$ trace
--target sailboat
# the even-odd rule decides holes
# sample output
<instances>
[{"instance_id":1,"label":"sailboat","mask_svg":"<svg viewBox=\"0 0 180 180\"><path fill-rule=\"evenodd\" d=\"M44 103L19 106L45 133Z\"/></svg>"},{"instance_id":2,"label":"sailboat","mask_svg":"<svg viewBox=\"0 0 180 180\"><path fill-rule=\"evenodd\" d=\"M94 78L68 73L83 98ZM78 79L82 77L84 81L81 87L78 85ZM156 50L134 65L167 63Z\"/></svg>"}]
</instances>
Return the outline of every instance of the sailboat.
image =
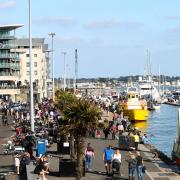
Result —
<instances>
[{"instance_id":1,"label":"sailboat","mask_svg":"<svg viewBox=\"0 0 180 180\"><path fill-rule=\"evenodd\" d=\"M147 49L147 75L145 79L141 78L139 80L140 94L141 98L145 98L147 100L148 110L155 110L160 109L160 106L158 102L160 102L160 95L158 90L154 84L152 77L151 69L150 58L150 53Z\"/></svg>"}]
</instances>

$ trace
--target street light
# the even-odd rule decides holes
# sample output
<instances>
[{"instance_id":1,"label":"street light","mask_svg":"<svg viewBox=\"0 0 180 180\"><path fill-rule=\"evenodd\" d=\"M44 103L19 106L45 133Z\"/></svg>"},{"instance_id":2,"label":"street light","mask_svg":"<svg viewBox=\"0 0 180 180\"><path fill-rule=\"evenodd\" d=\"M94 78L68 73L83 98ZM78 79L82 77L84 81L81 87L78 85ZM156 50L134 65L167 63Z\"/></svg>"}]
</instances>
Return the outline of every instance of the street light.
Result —
<instances>
[{"instance_id":1,"label":"street light","mask_svg":"<svg viewBox=\"0 0 180 180\"><path fill-rule=\"evenodd\" d=\"M54 46L54 36L57 35L53 32L52 32L47 35L51 36L52 40L52 47L51 52L52 50L52 57L51 59L52 63L52 97L54 102L55 93L54 86L54 60L53 56Z\"/></svg>"},{"instance_id":2,"label":"street light","mask_svg":"<svg viewBox=\"0 0 180 180\"><path fill-rule=\"evenodd\" d=\"M49 55L51 51L52 50L46 50L43 52L47 53L47 60L46 61L47 65L46 63L47 73L47 80L46 78L47 81L45 83L46 89L48 85L47 93L47 97L48 97L52 94L50 93L49 92L49 83L46 83L50 81L48 81L50 78L50 65L49 61L50 57L49 59Z\"/></svg>"},{"instance_id":3,"label":"street light","mask_svg":"<svg viewBox=\"0 0 180 180\"><path fill-rule=\"evenodd\" d=\"M65 57L67 53L66 52L62 52L64 56L64 83L63 88L64 92L66 88L66 57Z\"/></svg>"},{"instance_id":4,"label":"street light","mask_svg":"<svg viewBox=\"0 0 180 180\"><path fill-rule=\"evenodd\" d=\"M34 62L32 58L32 44L31 29L31 0L29 0L29 53L30 69L30 109L31 125L31 131L34 132L34 106L33 91L33 80L34 74L33 70Z\"/></svg>"}]
</instances>

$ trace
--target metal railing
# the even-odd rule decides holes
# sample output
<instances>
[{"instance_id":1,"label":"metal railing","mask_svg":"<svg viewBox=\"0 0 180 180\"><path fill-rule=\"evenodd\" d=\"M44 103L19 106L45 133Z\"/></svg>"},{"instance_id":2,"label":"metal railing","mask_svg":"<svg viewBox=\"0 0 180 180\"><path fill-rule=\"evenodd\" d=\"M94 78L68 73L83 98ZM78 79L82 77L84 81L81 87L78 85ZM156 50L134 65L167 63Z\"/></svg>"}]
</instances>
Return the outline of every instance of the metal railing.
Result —
<instances>
[{"instance_id":1,"label":"metal railing","mask_svg":"<svg viewBox=\"0 0 180 180\"><path fill-rule=\"evenodd\" d=\"M20 75L16 72L12 73L8 72L0 72L0 76L18 76Z\"/></svg>"},{"instance_id":2,"label":"metal railing","mask_svg":"<svg viewBox=\"0 0 180 180\"><path fill-rule=\"evenodd\" d=\"M12 53L6 54L0 53L0 58L17 58L18 60L19 56L18 54L10 54Z\"/></svg>"},{"instance_id":3,"label":"metal railing","mask_svg":"<svg viewBox=\"0 0 180 180\"><path fill-rule=\"evenodd\" d=\"M1 44L0 42L0 49L13 49L17 47L16 45L10 44Z\"/></svg>"},{"instance_id":4,"label":"metal railing","mask_svg":"<svg viewBox=\"0 0 180 180\"><path fill-rule=\"evenodd\" d=\"M19 69L20 68L19 64L5 63L0 63L0 68L6 68Z\"/></svg>"},{"instance_id":5,"label":"metal railing","mask_svg":"<svg viewBox=\"0 0 180 180\"><path fill-rule=\"evenodd\" d=\"M15 36L5 35L0 35L0 39L15 39Z\"/></svg>"}]
</instances>

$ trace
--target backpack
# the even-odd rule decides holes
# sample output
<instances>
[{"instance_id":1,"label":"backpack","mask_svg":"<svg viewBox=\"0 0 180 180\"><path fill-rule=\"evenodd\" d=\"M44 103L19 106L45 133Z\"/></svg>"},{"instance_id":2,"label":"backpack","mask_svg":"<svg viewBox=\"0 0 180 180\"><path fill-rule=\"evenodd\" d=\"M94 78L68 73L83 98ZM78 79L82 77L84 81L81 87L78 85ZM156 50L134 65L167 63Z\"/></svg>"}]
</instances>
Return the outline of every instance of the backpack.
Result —
<instances>
[{"instance_id":1,"label":"backpack","mask_svg":"<svg viewBox=\"0 0 180 180\"><path fill-rule=\"evenodd\" d=\"M112 159L113 150L110 148L108 148L104 150L105 156L105 160L106 160L108 161Z\"/></svg>"}]
</instances>

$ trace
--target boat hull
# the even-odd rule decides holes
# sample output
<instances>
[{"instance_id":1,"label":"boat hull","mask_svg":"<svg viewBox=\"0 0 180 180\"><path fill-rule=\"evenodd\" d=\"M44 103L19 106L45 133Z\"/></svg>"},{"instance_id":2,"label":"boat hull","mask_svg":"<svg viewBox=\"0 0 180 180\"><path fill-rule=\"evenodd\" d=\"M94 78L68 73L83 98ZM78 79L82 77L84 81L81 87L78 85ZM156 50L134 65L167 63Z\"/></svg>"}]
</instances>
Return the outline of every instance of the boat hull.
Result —
<instances>
[{"instance_id":1,"label":"boat hull","mask_svg":"<svg viewBox=\"0 0 180 180\"><path fill-rule=\"evenodd\" d=\"M156 110L159 110L160 109L160 105L156 105L158 106L154 106L155 111Z\"/></svg>"},{"instance_id":2,"label":"boat hull","mask_svg":"<svg viewBox=\"0 0 180 180\"><path fill-rule=\"evenodd\" d=\"M124 116L128 116L128 119L131 121L146 121L148 118L148 110L140 109L131 109L133 110L130 109L128 110L123 110L123 112Z\"/></svg>"}]
</instances>

